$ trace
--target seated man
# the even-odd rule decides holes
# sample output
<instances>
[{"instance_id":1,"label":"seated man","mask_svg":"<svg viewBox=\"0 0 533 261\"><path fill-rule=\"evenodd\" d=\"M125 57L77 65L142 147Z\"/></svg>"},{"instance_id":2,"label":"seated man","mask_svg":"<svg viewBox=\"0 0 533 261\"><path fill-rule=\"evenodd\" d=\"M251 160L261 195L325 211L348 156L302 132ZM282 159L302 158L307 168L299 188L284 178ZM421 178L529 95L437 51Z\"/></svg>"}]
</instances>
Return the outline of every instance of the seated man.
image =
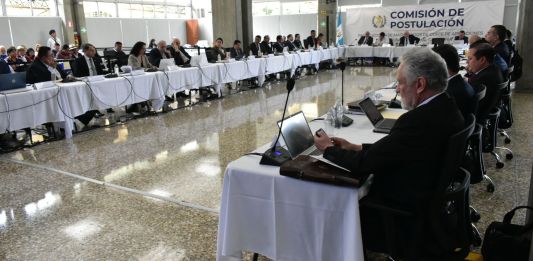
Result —
<instances>
[{"instance_id":1,"label":"seated man","mask_svg":"<svg viewBox=\"0 0 533 261\"><path fill-rule=\"evenodd\" d=\"M447 44L436 47L433 50L437 53L445 60L448 71L448 86L446 91L450 96L454 98L459 109L465 118L469 114L475 114L476 112L478 102L476 97L476 93L472 86L467 82L463 78L459 73L460 68L459 63L460 59L457 50L454 46Z\"/></svg>"},{"instance_id":2,"label":"seated man","mask_svg":"<svg viewBox=\"0 0 533 261\"><path fill-rule=\"evenodd\" d=\"M378 38L374 44L376 46L383 46L383 44L390 44L392 46L393 44L392 39L386 36L384 32L381 32Z\"/></svg>"},{"instance_id":3,"label":"seated man","mask_svg":"<svg viewBox=\"0 0 533 261\"><path fill-rule=\"evenodd\" d=\"M167 50L167 46L166 42L163 40L158 42L157 47L152 49L151 50L149 54L149 62L154 66L159 67L159 66L161 59L168 59L172 57L170 52L171 51Z\"/></svg>"},{"instance_id":4,"label":"seated man","mask_svg":"<svg viewBox=\"0 0 533 261\"><path fill-rule=\"evenodd\" d=\"M260 47L261 41L261 37L260 35L256 35L253 43L250 44L249 49L252 53L252 55L256 56L260 55L258 54L261 49L261 45Z\"/></svg>"},{"instance_id":5,"label":"seated man","mask_svg":"<svg viewBox=\"0 0 533 261\"><path fill-rule=\"evenodd\" d=\"M122 50L123 45L120 41L116 41L114 45L114 49L110 51L110 54L116 58L116 60L115 64L120 68L128 64L128 55Z\"/></svg>"},{"instance_id":6,"label":"seated man","mask_svg":"<svg viewBox=\"0 0 533 261\"><path fill-rule=\"evenodd\" d=\"M465 36L465 32L466 31L462 30L460 31L458 36L455 36L454 40L458 41L459 40L463 40L465 44L468 44L468 38L469 37Z\"/></svg>"},{"instance_id":7,"label":"seated man","mask_svg":"<svg viewBox=\"0 0 533 261\"><path fill-rule=\"evenodd\" d=\"M7 50L7 56L5 59L5 61L9 66L11 73L20 72L24 71L25 69L23 62L18 56L17 51L15 47L9 47Z\"/></svg>"},{"instance_id":8,"label":"seated man","mask_svg":"<svg viewBox=\"0 0 533 261\"><path fill-rule=\"evenodd\" d=\"M481 121L484 120L491 111L497 104L500 96L500 91L496 85L504 82L505 81L498 67L494 64L496 52L488 43L477 43L472 45L471 44L467 57L467 69L469 72L469 77L468 81L477 91L482 84L486 86L486 93L484 98L479 102L477 116L478 114L477 120Z\"/></svg>"},{"instance_id":9,"label":"seated man","mask_svg":"<svg viewBox=\"0 0 533 261\"><path fill-rule=\"evenodd\" d=\"M373 144L353 144L341 138L331 138L326 135L315 136L315 146L324 152L324 158L350 170L353 175L361 175L374 174L374 180L367 197L378 200L392 207L413 211L427 205L439 179L449 137L464 128L464 120L454 101L445 93L448 75L445 62L439 55L427 48L414 48L403 55L396 76L398 83L397 88L402 98L402 107L408 111L398 119L389 134ZM361 227L365 248L378 252L384 250L384 233L380 217L371 211L361 209ZM399 224L398 228L404 234L403 238L407 239L413 236L414 232ZM421 252L424 246L419 246Z\"/></svg>"},{"instance_id":10,"label":"seated man","mask_svg":"<svg viewBox=\"0 0 533 261\"><path fill-rule=\"evenodd\" d=\"M75 61L75 65L73 69L74 76L79 77L85 77L90 76L103 75L104 73L102 64L101 59L96 57L96 49L91 43L87 43L82 46L82 49L85 55L78 57Z\"/></svg>"},{"instance_id":11,"label":"seated man","mask_svg":"<svg viewBox=\"0 0 533 261\"><path fill-rule=\"evenodd\" d=\"M171 54L175 61L176 65L183 65L190 64L191 58L191 57L181 45L181 43L180 39L176 38L175 37L172 41L172 45L167 49L169 49Z\"/></svg>"},{"instance_id":12,"label":"seated man","mask_svg":"<svg viewBox=\"0 0 533 261\"><path fill-rule=\"evenodd\" d=\"M264 56L265 55L272 54L273 52L273 51L270 45L270 39L269 35L265 35L263 38L263 40L260 44L260 50Z\"/></svg>"},{"instance_id":13,"label":"seated man","mask_svg":"<svg viewBox=\"0 0 533 261\"><path fill-rule=\"evenodd\" d=\"M4 46L0 46L0 60L4 60L7 56L6 47Z\"/></svg>"},{"instance_id":14,"label":"seated man","mask_svg":"<svg viewBox=\"0 0 533 261\"><path fill-rule=\"evenodd\" d=\"M288 51L290 51L291 52L296 50L297 48L293 43L294 39L292 34L290 34L287 36L287 40L282 44L287 47L288 47Z\"/></svg>"},{"instance_id":15,"label":"seated man","mask_svg":"<svg viewBox=\"0 0 533 261\"><path fill-rule=\"evenodd\" d=\"M5 61L6 60L0 59L0 74L7 74L11 73L11 71L9 67Z\"/></svg>"},{"instance_id":16,"label":"seated man","mask_svg":"<svg viewBox=\"0 0 533 261\"><path fill-rule=\"evenodd\" d=\"M225 49L223 46L223 39L219 37L215 41L212 48L206 50L206 54L208 61L208 62L213 63L217 62L220 57L221 61L226 59L226 54Z\"/></svg>"},{"instance_id":17,"label":"seated man","mask_svg":"<svg viewBox=\"0 0 533 261\"><path fill-rule=\"evenodd\" d=\"M400 41L399 45L402 46L415 45L419 43L420 39L409 33L409 31L405 31L403 35L400 39Z\"/></svg>"},{"instance_id":18,"label":"seated man","mask_svg":"<svg viewBox=\"0 0 533 261\"><path fill-rule=\"evenodd\" d=\"M358 45L366 45L371 46L373 43L373 39L370 35L369 31L366 31L364 35L360 37L360 39L358 41Z\"/></svg>"},{"instance_id":19,"label":"seated man","mask_svg":"<svg viewBox=\"0 0 533 261\"><path fill-rule=\"evenodd\" d=\"M493 25L487 32L485 36L485 38L494 49L499 56L504 60L507 65L508 67L510 63L510 52L508 47L504 42L504 41L506 37L506 33L507 29L502 25Z\"/></svg>"},{"instance_id":20,"label":"seated man","mask_svg":"<svg viewBox=\"0 0 533 261\"><path fill-rule=\"evenodd\" d=\"M282 53L283 51L284 46L283 44L283 40L281 35L277 35L276 39L276 43L273 44L273 49L274 49L276 53Z\"/></svg>"},{"instance_id":21,"label":"seated man","mask_svg":"<svg viewBox=\"0 0 533 261\"><path fill-rule=\"evenodd\" d=\"M311 49L315 48L316 36L316 32L315 30L311 30L310 32L310 36L308 36L305 42L305 49Z\"/></svg>"},{"instance_id":22,"label":"seated man","mask_svg":"<svg viewBox=\"0 0 533 261\"><path fill-rule=\"evenodd\" d=\"M501 73L504 78L505 79L506 79L509 71L509 68L507 63L497 52L494 58L494 64L499 68ZM479 36L475 35L469 38L472 40L470 41L469 42L470 47L476 44L485 43L490 45L490 43L484 38L480 38ZM469 77L470 73L468 71L466 77Z\"/></svg>"},{"instance_id":23,"label":"seated man","mask_svg":"<svg viewBox=\"0 0 533 261\"><path fill-rule=\"evenodd\" d=\"M241 41L237 40L235 40L233 46L230 50L230 54L231 58L233 58L237 60L241 60L244 56L244 53L241 47Z\"/></svg>"},{"instance_id":24,"label":"seated man","mask_svg":"<svg viewBox=\"0 0 533 261\"><path fill-rule=\"evenodd\" d=\"M293 42L294 46L298 49L303 49L302 43L300 39L300 34L295 34L295 38Z\"/></svg>"}]
</instances>

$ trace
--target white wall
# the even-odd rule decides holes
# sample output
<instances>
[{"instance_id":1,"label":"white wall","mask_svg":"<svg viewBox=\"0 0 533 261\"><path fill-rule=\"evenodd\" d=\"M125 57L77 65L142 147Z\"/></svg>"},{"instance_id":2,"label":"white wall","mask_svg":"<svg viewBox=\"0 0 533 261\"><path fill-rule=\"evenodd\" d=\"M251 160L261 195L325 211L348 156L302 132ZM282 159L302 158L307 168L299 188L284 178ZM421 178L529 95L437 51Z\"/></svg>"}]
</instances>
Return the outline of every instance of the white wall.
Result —
<instances>
[{"instance_id":1,"label":"white wall","mask_svg":"<svg viewBox=\"0 0 533 261\"><path fill-rule=\"evenodd\" d=\"M48 33L50 29L54 29L57 31L59 39L61 39L63 44L65 43L63 35L61 30L62 26L61 27L62 20L58 17L0 17L0 41L0 45L11 46L25 45L27 48L32 47L37 43L45 46L49 37Z\"/></svg>"},{"instance_id":2,"label":"white wall","mask_svg":"<svg viewBox=\"0 0 533 261\"><path fill-rule=\"evenodd\" d=\"M263 36L269 34L271 41L275 41L275 37L278 35L284 35L300 33L303 39L310 33L308 32L313 29L317 30L318 17L317 14L303 14L299 15L286 15L264 16L257 16L253 17L253 34Z\"/></svg>"},{"instance_id":3,"label":"white wall","mask_svg":"<svg viewBox=\"0 0 533 261\"><path fill-rule=\"evenodd\" d=\"M185 23L186 19L136 19L114 18L86 18L86 24L88 41L98 47L112 47L116 41L121 41L125 47L132 47L138 41L143 41L148 43L150 39L163 40L169 42L174 37L179 37L184 43L186 40L186 27Z\"/></svg>"}]
</instances>

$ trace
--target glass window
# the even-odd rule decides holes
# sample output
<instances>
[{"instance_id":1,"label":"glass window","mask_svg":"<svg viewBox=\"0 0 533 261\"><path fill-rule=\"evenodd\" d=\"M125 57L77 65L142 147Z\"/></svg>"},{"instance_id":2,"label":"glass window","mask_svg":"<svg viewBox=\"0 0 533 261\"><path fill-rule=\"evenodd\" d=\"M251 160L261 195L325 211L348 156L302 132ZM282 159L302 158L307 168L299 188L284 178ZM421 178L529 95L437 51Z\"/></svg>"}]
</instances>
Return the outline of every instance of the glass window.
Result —
<instances>
[{"instance_id":1,"label":"glass window","mask_svg":"<svg viewBox=\"0 0 533 261\"><path fill-rule=\"evenodd\" d=\"M131 14L131 18L143 18L143 6L139 4L131 4L130 7Z\"/></svg>"},{"instance_id":2,"label":"glass window","mask_svg":"<svg viewBox=\"0 0 533 261\"><path fill-rule=\"evenodd\" d=\"M154 18L154 6L152 5L143 5L143 14L144 18Z\"/></svg>"},{"instance_id":3,"label":"glass window","mask_svg":"<svg viewBox=\"0 0 533 261\"><path fill-rule=\"evenodd\" d=\"M130 4L120 3L117 4L118 10L118 17L123 18L131 18L131 10Z\"/></svg>"},{"instance_id":4,"label":"glass window","mask_svg":"<svg viewBox=\"0 0 533 261\"><path fill-rule=\"evenodd\" d=\"M318 2L316 1L306 1L304 2L291 2L281 3L282 7L282 14L284 15L299 14L309 14L318 13Z\"/></svg>"},{"instance_id":5,"label":"glass window","mask_svg":"<svg viewBox=\"0 0 533 261\"><path fill-rule=\"evenodd\" d=\"M189 7L168 6L167 6L166 8L167 14L167 18L174 19L184 18L187 19L191 17L191 8Z\"/></svg>"},{"instance_id":6,"label":"glass window","mask_svg":"<svg viewBox=\"0 0 533 261\"><path fill-rule=\"evenodd\" d=\"M167 5L184 6L189 6L191 5L191 1L189 0L168 0L166 1Z\"/></svg>"},{"instance_id":7,"label":"glass window","mask_svg":"<svg viewBox=\"0 0 533 261\"><path fill-rule=\"evenodd\" d=\"M96 2L90 2L84 1L83 4L84 12L86 17L98 17L98 6Z\"/></svg>"},{"instance_id":8,"label":"glass window","mask_svg":"<svg viewBox=\"0 0 533 261\"><path fill-rule=\"evenodd\" d=\"M276 15L280 15L280 2L259 2L255 3L252 3L252 12L253 16L261 16Z\"/></svg>"},{"instance_id":9,"label":"glass window","mask_svg":"<svg viewBox=\"0 0 533 261\"><path fill-rule=\"evenodd\" d=\"M5 1L6 7L6 13L10 16L32 16L31 3L31 1L23 1L11 0L7 0Z\"/></svg>"},{"instance_id":10,"label":"glass window","mask_svg":"<svg viewBox=\"0 0 533 261\"><path fill-rule=\"evenodd\" d=\"M33 0L32 3L33 12L33 16L50 16L55 15L55 10L51 10L53 9L50 7L55 7L55 3L53 1L43 0Z\"/></svg>"},{"instance_id":11,"label":"glass window","mask_svg":"<svg viewBox=\"0 0 533 261\"><path fill-rule=\"evenodd\" d=\"M154 5L154 17L157 18L165 18L165 6L161 5Z\"/></svg>"},{"instance_id":12,"label":"glass window","mask_svg":"<svg viewBox=\"0 0 533 261\"><path fill-rule=\"evenodd\" d=\"M116 11L117 12L115 3L99 2L98 3L99 17L117 17Z\"/></svg>"},{"instance_id":13,"label":"glass window","mask_svg":"<svg viewBox=\"0 0 533 261\"><path fill-rule=\"evenodd\" d=\"M309 14L314 13L318 13L318 1L306 1L300 3L300 14L304 14L307 13Z\"/></svg>"}]
</instances>

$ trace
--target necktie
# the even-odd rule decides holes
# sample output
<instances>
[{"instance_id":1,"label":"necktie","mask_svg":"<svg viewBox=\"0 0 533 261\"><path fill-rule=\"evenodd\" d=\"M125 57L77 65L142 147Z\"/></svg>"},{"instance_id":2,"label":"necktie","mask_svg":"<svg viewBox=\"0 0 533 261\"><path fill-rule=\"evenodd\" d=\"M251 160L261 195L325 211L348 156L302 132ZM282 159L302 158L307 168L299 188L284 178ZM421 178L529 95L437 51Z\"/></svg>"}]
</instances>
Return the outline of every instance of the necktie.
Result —
<instances>
[{"instance_id":1,"label":"necktie","mask_svg":"<svg viewBox=\"0 0 533 261\"><path fill-rule=\"evenodd\" d=\"M367 37L366 36L363 42L363 45L365 45L367 41Z\"/></svg>"},{"instance_id":2,"label":"necktie","mask_svg":"<svg viewBox=\"0 0 533 261\"><path fill-rule=\"evenodd\" d=\"M94 63L92 58L89 58L89 62L90 60L89 64L90 76L98 75L97 74L97 72L96 72Z\"/></svg>"}]
</instances>

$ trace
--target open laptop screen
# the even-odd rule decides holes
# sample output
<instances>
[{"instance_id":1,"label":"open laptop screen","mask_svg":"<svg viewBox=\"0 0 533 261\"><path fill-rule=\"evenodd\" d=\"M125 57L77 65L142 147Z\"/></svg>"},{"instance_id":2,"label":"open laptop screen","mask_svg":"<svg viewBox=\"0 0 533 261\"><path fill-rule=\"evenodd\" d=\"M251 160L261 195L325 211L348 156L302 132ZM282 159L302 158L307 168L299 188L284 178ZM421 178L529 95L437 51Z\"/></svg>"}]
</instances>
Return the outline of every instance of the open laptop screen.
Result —
<instances>
[{"instance_id":1,"label":"open laptop screen","mask_svg":"<svg viewBox=\"0 0 533 261\"><path fill-rule=\"evenodd\" d=\"M383 119L383 117L370 98L366 98L360 102L359 105L360 107L365 113L373 125L374 125Z\"/></svg>"},{"instance_id":2,"label":"open laptop screen","mask_svg":"<svg viewBox=\"0 0 533 261\"><path fill-rule=\"evenodd\" d=\"M22 88L26 88L26 72L16 72L18 73L4 74L0 74L0 91L4 91Z\"/></svg>"},{"instance_id":3,"label":"open laptop screen","mask_svg":"<svg viewBox=\"0 0 533 261\"><path fill-rule=\"evenodd\" d=\"M310 147L314 145L314 138L304 115L302 111L290 116L283 121L283 125L281 131L283 137L287 146L288 151L293 158L300 154L304 151ZM278 121L278 128L281 122L282 121Z\"/></svg>"}]
</instances>

